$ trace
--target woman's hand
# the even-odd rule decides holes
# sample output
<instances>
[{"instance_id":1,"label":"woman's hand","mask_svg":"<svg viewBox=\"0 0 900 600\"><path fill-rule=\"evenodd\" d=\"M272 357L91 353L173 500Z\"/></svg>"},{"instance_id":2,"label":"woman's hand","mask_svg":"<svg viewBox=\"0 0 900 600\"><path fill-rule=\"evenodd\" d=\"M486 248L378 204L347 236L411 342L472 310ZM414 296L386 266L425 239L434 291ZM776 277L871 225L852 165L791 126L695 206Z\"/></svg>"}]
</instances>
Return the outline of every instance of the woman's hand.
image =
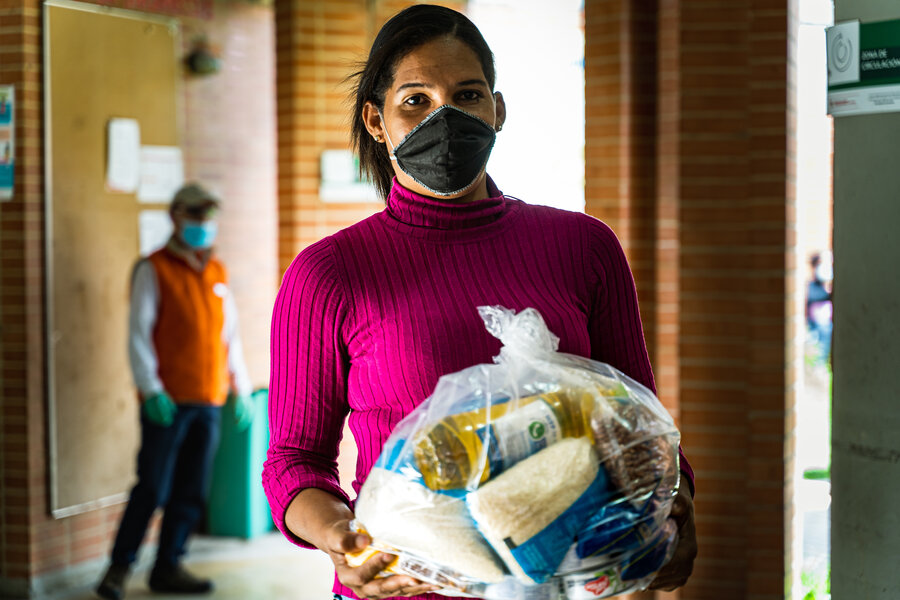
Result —
<instances>
[{"instance_id":1,"label":"woman's hand","mask_svg":"<svg viewBox=\"0 0 900 600\"><path fill-rule=\"evenodd\" d=\"M671 591L684 585L692 573L694 560L697 554L697 546L695 530L693 501L686 486L682 486L674 499L672 508L669 518L676 522L678 529L678 537L675 551L669 562L661 568L656 577L649 586L650 589L659 589L667 591Z\"/></svg>"},{"instance_id":2,"label":"woman's hand","mask_svg":"<svg viewBox=\"0 0 900 600\"><path fill-rule=\"evenodd\" d=\"M390 554L378 553L358 567L351 567L347 562L345 554L361 551L367 547L371 540L367 535L357 533L351 530L347 519L342 519L330 525L326 530L320 548L326 552L333 562L338 578L342 584L352 589L359 598L379 599L394 596L412 596L438 590L437 586L426 584L406 575L393 575L383 578L374 578L396 558Z\"/></svg>"},{"instance_id":3,"label":"woman's hand","mask_svg":"<svg viewBox=\"0 0 900 600\"><path fill-rule=\"evenodd\" d=\"M358 552L366 548L371 541L369 536L352 531L349 525L355 515L343 501L330 493L316 488L306 488L298 493L291 502L285 514L285 523L290 532L302 540L325 552L334 564L337 576L342 584L352 589L359 598L379 599L394 596L410 596L437 590L437 586L423 583L409 576L395 575L378 579L374 578L395 558L386 554L378 553L358 567L352 567L348 563L344 554Z\"/></svg>"}]
</instances>

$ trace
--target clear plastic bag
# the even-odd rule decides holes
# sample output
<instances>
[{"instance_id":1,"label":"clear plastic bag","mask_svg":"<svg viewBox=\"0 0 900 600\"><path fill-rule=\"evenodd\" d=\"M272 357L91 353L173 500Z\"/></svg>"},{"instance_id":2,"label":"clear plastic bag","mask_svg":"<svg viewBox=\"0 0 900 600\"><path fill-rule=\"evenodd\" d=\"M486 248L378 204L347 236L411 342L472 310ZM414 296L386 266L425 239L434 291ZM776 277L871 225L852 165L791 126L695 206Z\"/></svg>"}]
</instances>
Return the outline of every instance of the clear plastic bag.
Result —
<instances>
[{"instance_id":1,"label":"clear plastic bag","mask_svg":"<svg viewBox=\"0 0 900 600\"><path fill-rule=\"evenodd\" d=\"M679 485L679 434L669 414L650 390L608 365L557 351L558 341L534 308L517 313L501 307L478 307L488 330L504 344L494 364L482 364L442 377L431 396L395 427L356 501L356 526L373 537L372 548L399 556L386 573L404 573L443 587L446 595L468 595L495 600L582 600L607 597L645 588L673 553L676 531L668 516ZM369 553L349 558L360 565Z\"/></svg>"}]
</instances>

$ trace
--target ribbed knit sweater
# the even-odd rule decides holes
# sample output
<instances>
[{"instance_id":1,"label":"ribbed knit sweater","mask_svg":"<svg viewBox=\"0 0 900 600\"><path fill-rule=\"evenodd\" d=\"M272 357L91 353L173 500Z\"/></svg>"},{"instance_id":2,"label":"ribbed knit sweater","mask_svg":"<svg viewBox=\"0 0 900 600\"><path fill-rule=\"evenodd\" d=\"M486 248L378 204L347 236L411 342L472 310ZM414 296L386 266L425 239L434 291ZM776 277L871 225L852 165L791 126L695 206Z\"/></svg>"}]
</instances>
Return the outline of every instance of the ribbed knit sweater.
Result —
<instances>
[{"instance_id":1,"label":"ribbed knit sweater","mask_svg":"<svg viewBox=\"0 0 900 600\"><path fill-rule=\"evenodd\" d=\"M440 376L481 363L491 363L501 344L486 329L476 307L498 304L519 311L531 306L540 312L551 331L560 338L559 350L608 363L656 391L644 340L633 278L617 238L605 223L586 215L527 203L501 194L489 178L487 199L468 203L455 203L417 195L394 182L385 210L302 250L287 270L275 303L272 326L269 413L271 440L262 478L276 525L293 542L306 545L287 530L283 515L292 498L303 488L318 487L350 503L338 480L337 457L344 421L347 416L359 452L353 489L358 493L394 426L431 394ZM335 593L353 595L336 581ZM691 474L685 460L681 469Z\"/></svg>"}]
</instances>

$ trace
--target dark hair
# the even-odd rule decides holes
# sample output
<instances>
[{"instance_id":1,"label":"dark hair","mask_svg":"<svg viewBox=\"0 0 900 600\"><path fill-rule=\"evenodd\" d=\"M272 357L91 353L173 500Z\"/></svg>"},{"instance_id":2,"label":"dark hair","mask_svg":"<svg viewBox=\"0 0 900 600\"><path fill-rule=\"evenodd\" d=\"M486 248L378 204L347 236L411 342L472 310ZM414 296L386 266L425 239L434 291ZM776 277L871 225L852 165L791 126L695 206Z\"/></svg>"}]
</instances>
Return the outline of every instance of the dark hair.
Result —
<instances>
[{"instance_id":1,"label":"dark hair","mask_svg":"<svg viewBox=\"0 0 900 600\"><path fill-rule=\"evenodd\" d=\"M355 106L351 124L351 146L358 153L361 174L369 177L382 197L388 197L394 173L386 148L373 140L366 129L362 113L365 104L370 101L383 113L386 92L393 82L397 63L416 48L439 37L450 35L469 46L479 58L485 77L492 91L495 84L495 71L493 54L477 27L464 15L454 10L439 6L422 4L409 7L400 12L385 23L374 41L367 60L360 70L350 76L349 80L355 80L354 93Z\"/></svg>"}]
</instances>

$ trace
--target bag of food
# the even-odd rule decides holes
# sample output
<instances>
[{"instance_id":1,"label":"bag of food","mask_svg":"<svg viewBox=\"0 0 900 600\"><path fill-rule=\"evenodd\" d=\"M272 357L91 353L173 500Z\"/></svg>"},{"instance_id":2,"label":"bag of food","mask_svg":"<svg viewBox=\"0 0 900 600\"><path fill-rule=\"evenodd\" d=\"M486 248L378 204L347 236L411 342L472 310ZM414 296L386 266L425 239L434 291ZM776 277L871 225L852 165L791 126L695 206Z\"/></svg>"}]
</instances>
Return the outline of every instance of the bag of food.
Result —
<instances>
[{"instance_id":1,"label":"bag of food","mask_svg":"<svg viewBox=\"0 0 900 600\"><path fill-rule=\"evenodd\" d=\"M469 595L496 600L578 600L606 597L645 588L673 552L677 528L667 517L679 485L679 434L670 416L650 390L607 364L557 351L558 341L534 308L517 313L501 307L479 307L488 330L504 344L493 364L480 364L440 378L432 395L395 427L356 501L356 527L372 536L372 547L348 560L358 565L378 549L399 557L385 573L403 573L443 587L447 595Z\"/></svg>"}]
</instances>

